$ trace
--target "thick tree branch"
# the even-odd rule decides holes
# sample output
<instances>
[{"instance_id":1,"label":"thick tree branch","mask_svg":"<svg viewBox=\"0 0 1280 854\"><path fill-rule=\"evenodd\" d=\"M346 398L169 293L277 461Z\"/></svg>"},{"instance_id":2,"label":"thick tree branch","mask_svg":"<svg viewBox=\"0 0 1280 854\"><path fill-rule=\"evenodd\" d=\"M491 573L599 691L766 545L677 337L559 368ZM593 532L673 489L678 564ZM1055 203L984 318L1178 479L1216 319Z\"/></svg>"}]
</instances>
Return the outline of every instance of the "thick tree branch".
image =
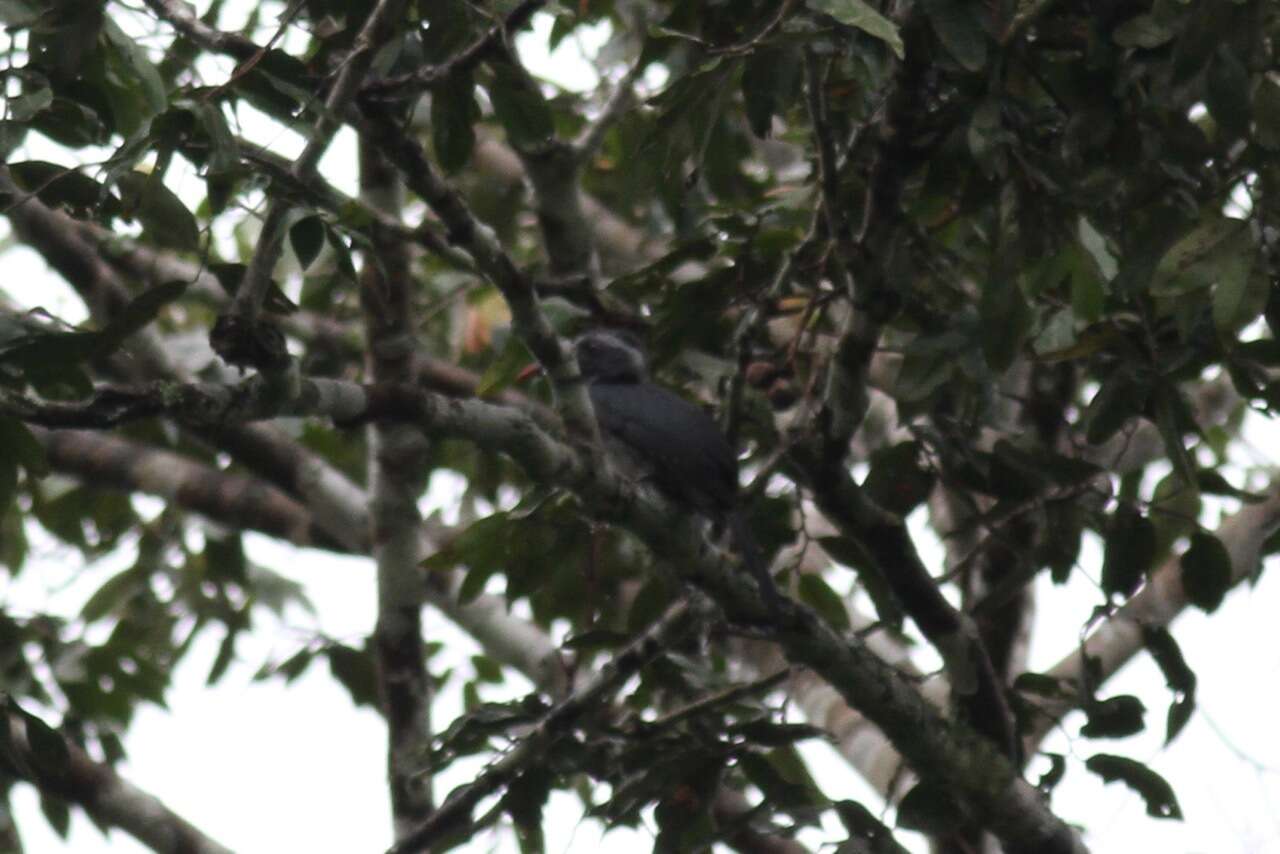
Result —
<instances>
[{"instance_id":1,"label":"thick tree branch","mask_svg":"<svg viewBox=\"0 0 1280 854\"><path fill-rule=\"evenodd\" d=\"M1069 712L1080 707L1090 694L1083 687L1105 682L1145 647L1144 630L1166 627L1190 605L1182 580L1180 557L1172 557L1150 576L1146 584L1121 607L1093 628L1079 648L1066 656L1047 673L1064 683L1082 687L1079 695L1073 698L1037 698L1038 712L1026 740L1029 756L1049 731ZM1215 533L1227 549L1232 565L1231 586L1237 585L1254 574L1258 567L1263 542L1280 528L1280 492L1272 483L1267 500L1260 503L1245 506L1221 524ZM1097 668L1086 670L1086 657L1096 661Z\"/></svg>"},{"instance_id":2,"label":"thick tree branch","mask_svg":"<svg viewBox=\"0 0 1280 854\"><path fill-rule=\"evenodd\" d=\"M1002 681L998 678L974 622L948 602L920 558L902 519L875 506L845 470L834 468L798 449L792 454L813 492L818 507L839 531L861 545L873 564L928 640L936 647L946 663L954 695L965 705L971 723L1011 758L1017 754L1012 715Z\"/></svg>"},{"instance_id":3,"label":"thick tree branch","mask_svg":"<svg viewBox=\"0 0 1280 854\"><path fill-rule=\"evenodd\" d=\"M331 543L355 554L371 551L367 496L364 491L316 455L264 424L223 423L207 424L193 431L302 503L312 520L272 499L283 521L279 529L306 535L308 544ZM89 305L99 323L109 322L131 298L113 266L105 264L97 251L110 239L98 229L71 219L32 198L6 211L17 232L58 270ZM432 575L426 581L427 600L471 635L498 660L517 668L538 684L552 687L563 683L567 672L557 651L542 631L509 614L500 602L484 596L466 605L458 604L459 577ZM114 461L111 476L120 487L152 491L164 496L186 498L199 494L182 487L184 483L220 483L212 469L190 470L189 480L178 476L189 471L180 458L142 456L136 445L101 450L102 457ZM159 283L175 279L190 280L216 294L220 289L207 273L198 279L198 267L136 244L130 252L110 256L113 263L124 265L131 274ZM121 375L133 379L186 376L169 359L155 334L145 329L131 341L127 359L120 360ZM216 518L223 509L230 513L227 522L251 517L254 523L276 519L275 511L261 516L206 500L192 508ZM66 465L85 471L100 471L105 464L90 457ZM17 189L0 172L0 191ZM159 471L174 476L155 484L150 481ZM263 487L248 488L241 495L262 495ZM543 423L555 423L546 413L539 413ZM145 473L148 477L125 482L126 473L136 478Z\"/></svg>"},{"instance_id":4,"label":"thick tree branch","mask_svg":"<svg viewBox=\"0 0 1280 854\"><path fill-rule=\"evenodd\" d=\"M733 558L710 543L701 525L645 486L622 481L610 468L593 465L590 458L546 433L520 413L481 402L450 399L411 388L365 387L333 380L303 379L292 398L256 376L234 387L207 384L127 391L104 390L85 404L44 403L6 394L0 398L0 412L37 423L102 421L103 427L164 411L168 416L220 422L288 415L319 415L342 420L389 418L410 419L430 435L464 437L489 450L509 454L538 482L573 489L596 518L628 527L677 570L683 580L707 591L736 623L772 626L790 661L811 668L836 687L844 699L879 725L923 778L951 787L977 820L1002 839L1011 852L1084 850L1074 833L1050 813L1039 796L985 737L944 718L905 680L857 640L844 639L811 610L784 599L776 621L756 586Z\"/></svg>"},{"instance_id":5,"label":"thick tree branch","mask_svg":"<svg viewBox=\"0 0 1280 854\"><path fill-rule=\"evenodd\" d=\"M602 106L598 115L586 126L573 143L574 156L580 163L584 163L594 156L603 142L607 132L633 105L637 97L635 88L648 65L638 59L613 86L613 90Z\"/></svg>"},{"instance_id":6,"label":"thick tree branch","mask_svg":"<svg viewBox=\"0 0 1280 854\"><path fill-rule=\"evenodd\" d=\"M225 450L290 494L302 498L330 534L350 548L351 527L345 522L346 510L363 504L362 492L323 460L266 425L211 425L197 436ZM105 261L98 249L106 238L95 229L83 225L59 211L51 210L37 199L30 198L6 211L18 235L60 273L86 304L97 324L108 324L131 300L131 294L114 267ZM191 374L172 360L155 332L145 328L131 338L125 353L111 361L109 375L137 382L157 378L184 380ZM0 166L0 194L17 190ZM159 263L154 272L161 282L171 280L168 267ZM172 278L191 280L188 276L176 275Z\"/></svg>"},{"instance_id":7,"label":"thick tree branch","mask_svg":"<svg viewBox=\"0 0 1280 854\"><path fill-rule=\"evenodd\" d=\"M162 854L230 854L230 850L216 842L155 798L122 778L109 766L94 761L75 743L33 716L21 711L10 701L0 720L4 731L0 753L0 764L8 774L28 782L41 791L81 806L99 823L123 830L151 849Z\"/></svg>"},{"instance_id":8,"label":"thick tree branch","mask_svg":"<svg viewBox=\"0 0 1280 854\"><path fill-rule=\"evenodd\" d=\"M412 94L446 83L453 75L470 69L480 62L487 53L505 44L515 32L524 27L536 11L545 4L545 0L522 0L504 19L491 27L481 36L446 60L434 65L424 66L408 74L371 82L364 87L364 94L378 97L408 93Z\"/></svg>"},{"instance_id":9,"label":"thick tree branch","mask_svg":"<svg viewBox=\"0 0 1280 854\"><path fill-rule=\"evenodd\" d=\"M258 45L251 40L237 34L223 32L207 24L196 15L194 6L178 0L143 0L163 20L167 21L180 33L197 43L213 51L226 54L241 61L250 60L257 56L260 49Z\"/></svg>"},{"instance_id":10,"label":"thick tree branch","mask_svg":"<svg viewBox=\"0 0 1280 854\"><path fill-rule=\"evenodd\" d=\"M422 611L418 593L421 586L422 520L416 504L429 478L426 437L407 423L377 422L369 427L370 517L377 574L378 612L374 646L382 710L388 726L388 772L395 837L400 838L425 819L434 808L431 769L422 767L422 757L430 755L432 694L423 639ZM412 281L406 244L379 231L374 232L371 251L365 254L360 283L368 354L365 365L374 382L409 383L412 379L412 358L415 351L415 318L412 309ZM395 173L380 156L360 147L360 176L362 196L375 208L391 215L401 210L403 194Z\"/></svg>"},{"instance_id":11,"label":"thick tree branch","mask_svg":"<svg viewBox=\"0 0 1280 854\"><path fill-rule=\"evenodd\" d=\"M296 175L292 170L292 161L266 148L243 139L237 139L236 145L243 156L258 167L273 180L267 191L274 192L282 189L293 193L337 217L345 224L354 219L364 219L371 223L371 227L360 229L368 233L374 225L384 233L407 243L416 244L460 269L471 270L474 266L469 256L449 246L438 222L427 219L414 228L361 199L349 197L332 186L320 174ZM354 211L359 217L352 217Z\"/></svg>"},{"instance_id":12,"label":"thick tree branch","mask_svg":"<svg viewBox=\"0 0 1280 854\"><path fill-rule=\"evenodd\" d=\"M448 228L451 241L467 250L483 274L502 294L510 309L515 330L550 377L560 412L573 435L596 438L598 434L595 420L572 353L558 338L540 307L532 282L515 264L489 229L476 219L460 195L437 175L420 145L406 134L380 110L366 108L363 115L356 117L356 127L365 141L377 147L400 171L408 186L432 208Z\"/></svg>"},{"instance_id":13,"label":"thick tree branch","mask_svg":"<svg viewBox=\"0 0 1280 854\"><path fill-rule=\"evenodd\" d=\"M32 429L44 447L54 470L72 474L97 487L154 495L232 527L260 531L296 545L345 551L345 547L320 528L310 514L290 496L256 478L219 471L175 453L148 447L93 431Z\"/></svg>"},{"instance_id":14,"label":"thick tree branch","mask_svg":"<svg viewBox=\"0 0 1280 854\"><path fill-rule=\"evenodd\" d=\"M340 541L332 529L289 496L260 481L222 472L171 452L145 446L99 432L32 429L46 449L52 470L79 477L94 486L153 495L225 525L259 531L300 546L325 547L325 542L343 553L368 554L372 548L367 499L361 496L356 506L344 509L341 524L348 534ZM461 573L427 575L423 589L426 600L470 635L496 660L514 668L547 691L555 694L565 682L568 665L543 631L511 614L502 599L483 595L463 605L458 601ZM427 539L423 551L434 545Z\"/></svg>"}]
</instances>

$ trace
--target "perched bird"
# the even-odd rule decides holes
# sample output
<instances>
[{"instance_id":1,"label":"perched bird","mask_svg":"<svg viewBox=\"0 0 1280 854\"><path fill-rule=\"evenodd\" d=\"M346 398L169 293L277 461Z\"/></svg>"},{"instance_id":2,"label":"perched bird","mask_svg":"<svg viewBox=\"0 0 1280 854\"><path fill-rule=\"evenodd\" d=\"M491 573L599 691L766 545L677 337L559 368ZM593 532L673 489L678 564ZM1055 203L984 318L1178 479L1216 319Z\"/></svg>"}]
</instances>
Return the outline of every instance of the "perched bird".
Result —
<instances>
[{"instance_id":1,"label":"perched bird","mask_svg":"<svg viewBox=\"0 0 1280 854\"><path fill-rule=\"evenodd\" d=\"M731 544L740 555L746 568L754 575L769 606L776 609L778 592L737 500L738 483L736 454L712 419L703 410L670 391L649 381L644 354L630 333L596 329L575 340L575 352L603 437L612 450L621 452L669 498L700 513L729 532Z\"/></svg>"}]
</instances>

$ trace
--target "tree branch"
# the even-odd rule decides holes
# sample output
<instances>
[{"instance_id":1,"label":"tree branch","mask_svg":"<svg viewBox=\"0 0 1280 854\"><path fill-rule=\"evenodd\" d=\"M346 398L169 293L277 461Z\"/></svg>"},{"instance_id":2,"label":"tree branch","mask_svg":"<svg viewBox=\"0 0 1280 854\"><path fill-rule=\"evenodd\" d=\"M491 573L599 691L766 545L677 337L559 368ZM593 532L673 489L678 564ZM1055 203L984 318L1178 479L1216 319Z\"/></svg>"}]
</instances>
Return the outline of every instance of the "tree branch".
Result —
<instances>
[{"instance_id":1,"label":"tree branch","mask_svg":"<svg viewBox=\"0 0 1280 854\"><path fill-rule=\"evenodd\" d=\"M590 679L546 712L536 725L500 758L484 769L473 782L456 789L431 817L389 849L388 854L405 854L427 850L441 837L469 820L473 809L482 799L513 781L533 764L544 760L553 743L581 716L602 706L610 695L643 666L678 642L694 625L695 608L682 600L671 607L661 619L611 659Z\"/></svg>"},{"instance_id":2,"label":"tree branch","mask_svg":"<svg viewBox=\"0 0 1280 854\"><path fill-rule=\"evenodd\" d=\"M545 0L523 0L499 23L494 25L483 35L445 61L433 65L421 67L412 73L371 82L364 87L362 94L374 97L384 97L388 95L413 94L445 83L455 74L468 70L473 67L490 51L506 42L512 33L524 27L535 12L545 4Z\"/></svg>"},{"instance_id":3,"label":"tree branch","mask_svg":"<svg viewBox=\"0 0 1280 854\"><path fill-rule=\"evenodd\" d=\"M282 491L255 478L220 471L173 452L147 447L99 432L75 430L44 430L37 427L31 429L44 447L54 470L74 475L97 487L150 494L232 527L257 530L299 546L311 546L346 552L345 546L320 528L307 510Z\"/></svg>"},{"instance_id":4,"label":"tree branch","mask_svg":"<svg viewBox=\"0 0 1280 854\"><path fill-rule=\"evenodd\" d=\"M230 850L216 842L155 798L122 778L109 766L94 761L76 744L9 700L0 720L0 764L8 773L33 785L40 790L81 806L99 823L123 830L151 849L162 854L231 854Z\"/></svg>"},{"instance_id":5,"label":"tree branch","mask_svg":"<svg viewBox=\"0 0 1280 854\"><path fill-rule=\"evenodd\" d=\"M510 309L514 328L551 379L558 408L572 434L598 440L598 429L572 353L562 345L540 307L535 289L527 276L519 270L490 230L476 219L460 195L436 174L420 145L381 112L366 105L363 115L355 117L356 126L362 138L379 149L400 171L408 186L430 206L446 225L451 241L467 250L483 274L502 294Z\"/></svg>"},{"instance_id":6,"label":"tree branch","mask_svg":"<svg viewBox=\"0 0 1280 854\"><path fill-rule=\"evenodd\" d=\"M1166 627L1189 606L1182 580L1180 557L1171 557L1151 576L1143 587L1117 610L1094 627L1079 648L1067 655L1048 671L1048 675L1064 683L1078 686L1095 685L1108 679L1145 647L1144 630ZM1226 547L1231 560L1232 572L1230 583L1233 587L1253 575L1258 566L1263 543L1280 528L1280 492L1274 483L1268 488L1269 496L1264 502L1245 506L1221 524L1215 533ZM1037 713L1026 739L1028 756L1032 753L1047 734L1068 712L1078 709L1089 693L1082 690L1075 698L1037 698ZM1087 668L1086 658L1095 660L1096 668Z\"/></svg>"},{"instance_id":7,"label":"tree branch","mask_svg":"<svg viewBox=\"0 0 1280 854\"><path fill-rule=\"evenodd\" d=\"M250 365L272 373L282 372L290 361L282 342L260 325L259 315L283 248L284 233L291 204L278 195L271 199L262 224L257 244L244 277L228 310L220 316L210 335L210 343L223 359L232 365ZM293 164L291 174L302 183L307 183L341 123L341 117L356 94L379 48L395 34L395 28L408 0L379 0L354 41L325 100L303 150Z\"/></svg>"},{"instance_id":8,"label":"tree branch","mask_svg":"<svg viewBox=\"0 0 1280 854\"><path fill-rule=\"evenodd\" d=\"M0 398L0 412L39 423L101 419L106 426L161 411L172 417L221 422L288 415L321 415L342 420L387 418L410 419L431 435L467 438L483 448L512 456L537 482L573 489L597 519L620 524L636 533L688 582L707 591L735 623L770 626L791 662L812 668L834 686L846 701L880 726L924 780L950 785L978 820L1000 837L1012 853L1084 851L1074 832L1050 813L1036 791L1019 777L1015 768L989 741L961 724L946 721L910 684L859 641L843 638L811 610L783 598L775 620L761 593L736 560L709 542L703 526L643 484L629 483L541 429L525 416L484 402L449 399L413 388L366 387L327 379L302 379L294 397L285 396L258 376L235 386L200 384L124 392L102 391L86 404L43 403L6 394Z\"/></svg>"},{"instance_id":9,"label":"tree branch","mask_svg":"<svg viewBox=\"0 0 1280 854\"><path fill-rule=\"evenodd\" d=\"M377 583L378 616L374 637L379 693L388 730L388 772L395 837L400 838L429 815L434 807L431 768L422 768L422 757L430 756L432 691L423 640L422 612L419 594L424 553L417 500L425 489L429 474L427 439L409 424L378 421L369 427L368 457L370 512ZM364 315L368 373L376 383L412 382L412 357L416 349L410 261L405 243L377 229L360 274L361 305ZM373 207L391 216L401 209L403 193L396 174L382 157L362 145L359 154L361 194Z\"/></svg>"}]
</instances>

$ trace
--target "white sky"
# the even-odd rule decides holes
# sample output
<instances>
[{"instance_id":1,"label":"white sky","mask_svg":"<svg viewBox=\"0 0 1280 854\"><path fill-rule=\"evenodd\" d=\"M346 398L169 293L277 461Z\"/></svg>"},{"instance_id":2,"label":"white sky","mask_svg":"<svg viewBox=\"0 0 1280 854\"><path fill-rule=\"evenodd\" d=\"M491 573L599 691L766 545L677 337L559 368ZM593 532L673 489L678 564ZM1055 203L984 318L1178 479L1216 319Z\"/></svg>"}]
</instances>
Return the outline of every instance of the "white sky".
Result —
<instances>
[{"instance_id":1,"label":"white sky","mask_svg":"<svg viewBox=\"0 0 1280 854\"><path fill-rule=\"evenodd\" d=\"M374 624L372 562L283 547L264 537L250 536L246 542L252 560L305 584L317 615L290 612L283 622L259 614L255 631L241 639L240 660L212 690L203 685L221 636L207 633L175 674L167 710L144 705L130 732L120 773L236 852L378 852L391 844L384 772L385 731L376 713L355 708L320 660L293 684L250 679L265 656L295 651L303 630L318 629L358 646ZM1256 588L1235 591L1215 616L1187 613L1173 630L1200 682L1198 712L1173 746L1161 747L1168 693L1155 666L1143 656L1106 686L1103 696L1134 692L1148 703L1148 733L1117 742L1081 740L1076 716L1045 746L1072 759L1052 802L1060 817L1087 825L1091 849L1100 854L1144 851L1226 854L1280 851L1280 741L1275 736L1275 711L1280 705L1280 657L1275 615L1280 609L1280 586L1274 565ZM35 557L16 581L0 574L0 600L11 613L53 612L72 616L103 580L131 561L131 546L87 569L74 552L39 537ZM1074 644L1099 595L1094 584L1100 557L1093 542L1067 589L1054 589L1044 579L1031 669L1049 667ZM149 850L119 831L104 836L76 809L69 841L59 840L40 815L34 790L22 784L15 790L15 810L29 853L125 854ZM1147 762L1173 784L1187 821L1157 821L1146 817L1141 800L1117 783L1107 787L1083 768L1083 760L1097 752L1115 752ZM602 839L598 825L581 822L575 797L554 795L546 821L549 852L649 851L652 837L622 828ZM77 300L31 251L5 254L5 290L30 306L41 305L73 323L85 317ZM550 20L541 15L519 46L527 62L542 75L579 89L591 73L572 38L551 58L542 49ZM811 744L805 749L827 794L879 807L859 778L824 746ZM468 672L473 643L432 611L426 611L427 638L444 641L445 649L432 663ZM326 156L325 173L349 172L355 161L353 139L343 133ZM456 679L436 703L436 722L448 721L462 709ZM474 776L476 763L460 763L438 780L437 797ZM1255 422L1253 444L1264 452L1280 445L1275 425ZM458 849L467 852L518 850L506 833ZM834 825L806 842L838 842L843 836ZM197 200L203 191L194 174L187 192ZM526 688L517 678L505 695L516 696ZM920 840L903 833L898 838L921 851ZM434 504L448 499L442 488L427 497ZM923 555L933 566L941 563L936 552ZM38 150L13 157L49 156ZM490 687L485 699L504 698Z\"/></svg>"}]
</instances>

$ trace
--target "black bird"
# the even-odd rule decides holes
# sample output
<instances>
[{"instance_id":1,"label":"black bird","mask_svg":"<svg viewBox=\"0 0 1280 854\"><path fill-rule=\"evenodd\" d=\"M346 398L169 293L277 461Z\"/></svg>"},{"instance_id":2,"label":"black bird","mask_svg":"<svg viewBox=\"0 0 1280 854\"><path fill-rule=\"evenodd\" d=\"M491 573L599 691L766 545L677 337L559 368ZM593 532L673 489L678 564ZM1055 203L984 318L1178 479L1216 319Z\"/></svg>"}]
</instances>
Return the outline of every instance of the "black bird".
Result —
<instances>
[{"instance_id":1,"label":"black bird","mask_svg":"<svg viewBox=\"0 0 1280 854\"><path fill-rule=\"evenodd\" d=\"M776 610L779 595L758 546L737 503L737 456L713 420L702 410L671 391L649 382L644 354L629 333L599 329L585 334L575 340L575 352L603 437L622 448L670 499L693 509L728 531L732 545L741 555L744 565L755 577L770 608Z\"/></svg>"}]
</instances>

